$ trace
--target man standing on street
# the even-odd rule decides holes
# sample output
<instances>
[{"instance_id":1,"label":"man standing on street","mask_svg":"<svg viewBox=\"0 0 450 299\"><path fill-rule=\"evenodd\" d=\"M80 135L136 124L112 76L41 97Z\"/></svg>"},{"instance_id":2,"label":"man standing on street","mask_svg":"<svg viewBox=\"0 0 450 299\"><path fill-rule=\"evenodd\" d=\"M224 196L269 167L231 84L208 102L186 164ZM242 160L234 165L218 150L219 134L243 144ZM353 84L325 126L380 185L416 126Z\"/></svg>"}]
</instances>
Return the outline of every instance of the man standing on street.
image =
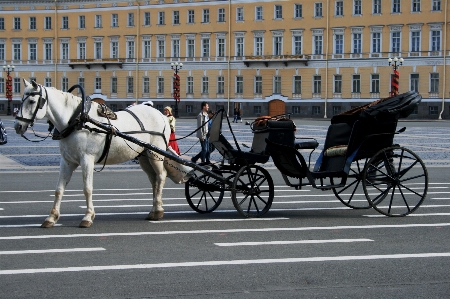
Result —
<instances>
[{"instance_id":1,"label":"man standing on street","mask_svg":"<svg viewBox=\"0 0 450 299\"><path fill-rule=\"evenodd\" d=\"M195 156L190 160L195 163L200 157L202 164L209 164L210 162L209 145L209 141L207 136L208 132L208 122L209 118L207 113L209 109L209 104L205 101L201 103L201 111L197 117L197 127L201 127L197 132L197 136L199 139L201 146L201 151Z\"/></svg>"}]
</instances>

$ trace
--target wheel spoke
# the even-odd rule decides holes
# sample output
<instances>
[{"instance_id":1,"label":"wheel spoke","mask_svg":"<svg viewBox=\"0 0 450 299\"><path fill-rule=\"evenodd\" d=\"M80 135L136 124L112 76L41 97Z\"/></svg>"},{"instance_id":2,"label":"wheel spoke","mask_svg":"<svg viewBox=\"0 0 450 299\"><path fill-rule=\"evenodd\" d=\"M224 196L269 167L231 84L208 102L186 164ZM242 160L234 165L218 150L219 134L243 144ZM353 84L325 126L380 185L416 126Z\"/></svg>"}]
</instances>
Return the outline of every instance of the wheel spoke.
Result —
<instances>
[{"instance_id":1,"label":"wheel spoke","mask_svg":"<svg viewBox=\"0 0 450 299\"><path fill-rule=\"evenodd\" d=\"M411 212L411 210L407 201L403 193L403 192L399 186L398 188L401 194L403 201L405 204L408 210L408 212Z\"/></svg>"}]
</instances>

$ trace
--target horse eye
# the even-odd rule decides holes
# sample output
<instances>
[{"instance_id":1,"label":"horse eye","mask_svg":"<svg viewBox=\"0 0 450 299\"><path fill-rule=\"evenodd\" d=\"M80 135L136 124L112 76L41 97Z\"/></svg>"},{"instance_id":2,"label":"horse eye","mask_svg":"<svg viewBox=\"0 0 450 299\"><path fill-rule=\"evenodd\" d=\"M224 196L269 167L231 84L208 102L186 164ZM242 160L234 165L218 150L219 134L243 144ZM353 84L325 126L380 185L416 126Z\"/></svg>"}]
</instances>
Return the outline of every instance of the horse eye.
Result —
<instances>
[{"instance_id":1,"label":"horse eye","mask_svg":"<svg viewBox=\"0 0 450 299\"><path fill-rule=\"evenodd\" d=\"M36 101L31 99L30 98L29 103L32 104L36 103Z\"/></svg>"}]
</instances>

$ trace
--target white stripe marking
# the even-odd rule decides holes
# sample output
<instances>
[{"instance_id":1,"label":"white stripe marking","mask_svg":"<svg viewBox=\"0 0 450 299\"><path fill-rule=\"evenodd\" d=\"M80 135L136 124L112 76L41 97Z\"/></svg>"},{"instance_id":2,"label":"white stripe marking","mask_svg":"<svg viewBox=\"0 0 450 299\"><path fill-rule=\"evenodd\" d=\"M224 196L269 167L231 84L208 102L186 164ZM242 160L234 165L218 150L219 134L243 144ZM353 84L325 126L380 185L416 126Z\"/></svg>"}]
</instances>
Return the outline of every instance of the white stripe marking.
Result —
<instances>
[{"instance_id":1,"label":"white stripe marking","mask_svg":"<svg viewBox=\"0 0 450 299\"><path fill-rule=\"evenodd\" d=\"M109 206L95 206L96 210L98 208L124 208L141 207L152 207L152 205L113 205ZM186 204L164 204L164 207L179 206L188 206L187 202ZM81 208L88 208L85 206L78 206Z\"/></svg>"},{"instance_id":2,"label":"white stripe marking","mask_svg":"<svg viewBox=\"0 0 450 299\"><path fill-rule=\"evenodd\" d=\"M298 258L268 259L244 260L218 261L191 262L171 263L147 264L122 265L100 266L73 267L57 268L20 269L14 270L0 270L0 275L26 274L49 273L76 272L95 271L118 270L152 269L165 268L194 267L236 265L240 266L244 265L265 264L297 263L314 262L346 261L369 260L397 259L420 258L450 257L450 252L446 252L442 253L430 253L408 254L375 255L357 256L342 256L320 257Z\"/></svg>"},{"instance_id":3,"label":"white stripe marking","mask_svg":"<svg viewBox=\"0 0 450 299\"><path fill-rule=\"evenodd\" d=\"M415 213L413 214L408 214L407 217L420 217L437 216L450 216L450 213L425 213L421 214ZM363 215L365 217L374 218L383 217L387 217L384 215Z\"/></svg>"},{"instance_id":4,"label":"white stripe marking","mask_svg":"<svg viewBox=\"0 0 450 299\"><path fill-rule=\"evenodd\" d=\"M42 225L40 224L25 224L21 225L0 225L0 228L13 228L30 227L39 227ZM61 224L56 224L53 226L61 226Z\"/></svg>"},{"instance_id":5,"label":"white stripe marking","mask_svg":"<svg viewBox=\"0 0 450 299\"><path fill-rule=\"evenodd\" d=\"M0 255L9 255L28 254L34 254L53 253L84 252L99 251L103 251L107 249L103 248L99 247L100 248L79 248L59 249L53 249L35 250L31 250L11 251L0 251Z\"/></svg>"},{"instance_id":6,"label":"white stripe marking","mask_svg":"<svg viewBox=\"0 0 450 299\"><path fill-rule=\"evenodd\" d=\"M375 240L367 239L333 239L331 240L311 240L289 241L277 241L255 242L247 242L225 243L214 243L215 245L223 247L246 246L272 245L279 245L302 244L313 244L336 243L342 243L365 242L371 242Z\"/></svg>"},{"instance_id":7,"label":"white stripe marking","mask_svg":"<svg viewBox=\"0 0 450 299\"><path fill-rule=\"evenodd\" d=\"M208 222L229 222L250 221L264 221L283 220L287 220L290 218L280 217L278 218L250 218L230 219L208 219L188 220L167 220L150 221L148 222L158 224L165 223L187 223Z\"/></svg>"},{"instance_id":8,"label":"white stripe marking","mask_svg":"<svg viewBox=\"0 0 450 299\"><path fill-rule=\"evenodd\" d=\"M0 240L15 240L38 239L65 238L97 237L126 236L164 235L179 235L202 234L234 233L276 232L285 231L304 231L327 230L337 230L360 229L381 229L404 228L435 227L445 227L450 226L450 223L434 223L430 224L414 224L392 225L378 225L356 226L339 226L317 227L304 227L284 228L240 229L207 230L174 231L139 232L119 233L108 233L86 234L55 235L16 236L10 236L0 237Z\"/></svg>"}]
</instances>

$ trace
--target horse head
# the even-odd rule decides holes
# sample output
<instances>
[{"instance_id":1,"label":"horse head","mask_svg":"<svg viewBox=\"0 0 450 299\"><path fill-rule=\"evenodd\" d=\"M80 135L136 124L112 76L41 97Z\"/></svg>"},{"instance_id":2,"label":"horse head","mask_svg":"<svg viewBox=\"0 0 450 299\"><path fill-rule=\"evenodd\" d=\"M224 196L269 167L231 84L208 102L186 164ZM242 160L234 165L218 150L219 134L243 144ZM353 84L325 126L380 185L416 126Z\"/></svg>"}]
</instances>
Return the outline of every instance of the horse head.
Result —
<instances>
[{"instance_id":1,"label":"horse head","mask_svg":"<svg viewBox=\"0 0 450 299\"><path fill-rule=\"evenodd\" d=\"M17 114L16 119L14 126L16 133L22 135L25 133L29 126L33 126L35 119L41 119L45 116L47 112L45 108L47 104L48 95L46 89L42 85L38 85L34 80L30 83L24 79L23 80L25 87L21 105Z\"/></svg>"}]
</instances>

